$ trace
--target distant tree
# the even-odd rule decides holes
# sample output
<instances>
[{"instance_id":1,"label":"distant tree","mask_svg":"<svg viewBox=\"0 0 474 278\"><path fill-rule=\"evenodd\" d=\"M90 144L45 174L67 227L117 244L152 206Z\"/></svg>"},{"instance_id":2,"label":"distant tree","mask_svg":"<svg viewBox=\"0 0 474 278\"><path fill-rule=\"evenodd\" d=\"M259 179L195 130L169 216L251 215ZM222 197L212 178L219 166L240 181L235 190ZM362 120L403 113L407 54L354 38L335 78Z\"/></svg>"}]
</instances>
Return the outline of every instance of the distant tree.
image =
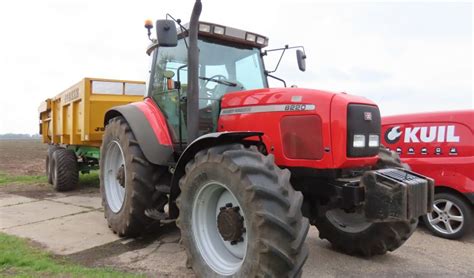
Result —
<instances>
[{"instance_id":1,"label":"distant tree","mask_svg":"<svg viewBox=\"0 0 474 278\"><path fill-rule=\"evenodd\" d=\"M19 140L23 139L23 140L27 139L31 139L36 140L41 138L42 137L38 134L32 134L34 135L26 134L7 133L5 134L0 134L0 140Z\"/></svg>"}]
</instances>

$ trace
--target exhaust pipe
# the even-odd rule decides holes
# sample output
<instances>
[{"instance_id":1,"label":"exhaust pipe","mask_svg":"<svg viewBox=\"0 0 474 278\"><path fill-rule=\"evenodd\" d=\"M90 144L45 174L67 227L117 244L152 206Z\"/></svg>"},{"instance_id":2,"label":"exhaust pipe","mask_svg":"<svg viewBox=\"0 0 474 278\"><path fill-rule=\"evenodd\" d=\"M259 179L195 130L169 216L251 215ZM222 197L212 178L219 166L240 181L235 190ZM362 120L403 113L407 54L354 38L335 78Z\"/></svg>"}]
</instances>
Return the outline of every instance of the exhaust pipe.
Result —
<instances>
[{"instance_id":1,"label":"exhaust pipe","mask_svg":"<svg viewBox=\"0 0 474 278\"><path fill-rule=\"evenodd\" d=\"M199 125L199 78L199 51L197 43L199 23L199 19L202 9L201 0L196 0L193 8L189 25L189 38L188 61L188 76L187 99L187 139L188 145L198 137Z\"/></svg>"}]
</instances>

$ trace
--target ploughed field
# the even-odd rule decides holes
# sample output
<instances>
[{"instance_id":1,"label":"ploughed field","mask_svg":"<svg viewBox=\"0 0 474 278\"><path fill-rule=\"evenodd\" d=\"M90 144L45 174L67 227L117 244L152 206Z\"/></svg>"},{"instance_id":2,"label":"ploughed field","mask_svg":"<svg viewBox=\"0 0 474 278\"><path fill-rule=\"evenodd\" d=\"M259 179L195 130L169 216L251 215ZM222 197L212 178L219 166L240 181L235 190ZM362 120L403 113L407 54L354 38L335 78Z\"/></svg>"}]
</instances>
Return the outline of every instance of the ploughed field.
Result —
<instances>
[{"instance_id":1,"label":"ploughed field","mask_svg":"<svg viewBox=\"0 0 474 278\"><path fill-rule=\"evenodd\" d=\"M40 140L26 140L0 140L0 173L3 173L17 176L28 175L32 176L44 174L45 168L45 158L47 149L47 145L43 144Z\"/></svg>"}]
</instances>

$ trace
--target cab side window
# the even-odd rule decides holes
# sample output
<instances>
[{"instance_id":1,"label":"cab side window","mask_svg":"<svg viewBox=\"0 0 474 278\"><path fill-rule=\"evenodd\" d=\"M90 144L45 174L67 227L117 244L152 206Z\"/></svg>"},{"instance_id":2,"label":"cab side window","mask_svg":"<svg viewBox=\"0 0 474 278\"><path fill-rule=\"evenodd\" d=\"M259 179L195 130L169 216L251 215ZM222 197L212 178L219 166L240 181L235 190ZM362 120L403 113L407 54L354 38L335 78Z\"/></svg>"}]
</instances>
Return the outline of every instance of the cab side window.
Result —
<instances>
[{"instance_id":1,"label":"cab side window","mask_svg":"<svg viewBox=\"0 0 474 278\"><path fill-rule=\"evenodd\" d=\"M187 138L185 132L186 128L185 121L184 122L185 116L182 109L183 104L181 102L179 92L175 87L175 82L178 81L178 73L181 84L181 91L185 94L187 86L187 54L186 47L183 41L181 39L176 47L164 47L157 49L155 66L151 82L151 96L164 114L170 127L171 134L175 142L179 142L180 122L181 118L181 135L183 139Z\"/></svg>"}]
</instances>

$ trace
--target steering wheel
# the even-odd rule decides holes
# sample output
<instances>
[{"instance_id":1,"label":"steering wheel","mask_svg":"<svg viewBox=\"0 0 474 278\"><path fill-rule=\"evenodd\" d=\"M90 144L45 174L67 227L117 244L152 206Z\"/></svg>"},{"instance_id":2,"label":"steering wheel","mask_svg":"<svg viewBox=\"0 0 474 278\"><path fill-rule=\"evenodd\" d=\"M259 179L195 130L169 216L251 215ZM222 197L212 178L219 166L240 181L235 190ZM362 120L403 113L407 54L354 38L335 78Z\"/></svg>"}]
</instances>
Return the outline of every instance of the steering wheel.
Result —
<instances>
[{"instance_id":1,"label":"steering wheel","mask_svg":"<svg viewBox=\"0 0 474 278\"><path fill-rule=\"evenodd\" d=\"M207 97L213 98L214 95L219 87L220 84L212 80L218 80L218 81L222 80L226 81L227 79L224 75L218 74L215 75L210 77L209 78L205 83L204 86L207 92L205 93L209 96ZM214 87L215 88L209 88L208 85L209 82L212 82L216 84Z\"/></svg>"}]
</instances>

